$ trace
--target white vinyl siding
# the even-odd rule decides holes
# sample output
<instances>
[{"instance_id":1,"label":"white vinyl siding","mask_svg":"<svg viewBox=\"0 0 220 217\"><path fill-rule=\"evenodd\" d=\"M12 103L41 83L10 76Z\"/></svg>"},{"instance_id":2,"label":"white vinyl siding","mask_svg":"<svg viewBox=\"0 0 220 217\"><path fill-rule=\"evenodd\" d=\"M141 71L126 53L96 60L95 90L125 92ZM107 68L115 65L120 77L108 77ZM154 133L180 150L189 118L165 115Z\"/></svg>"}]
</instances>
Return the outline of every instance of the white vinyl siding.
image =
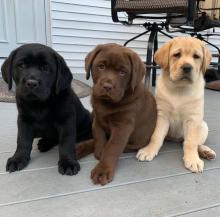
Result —
<instances>
[{"instance_id":1,"label":"white vinyl siding","mask_svg":"<svg viewBox=\"0 0 220 217\"><path fill-rule=\"evenodd\" d=\"M75 73L84 73L84 61L86 54L99 44L110 43L116 43L123 44L127 40L146 30L142 27L136 26L127 27L120 24L113 23L111 16L110 1L102 0L51 0L52 33L52 47L56 50L64 57L74 74ZM130 47L134 49L145 59L146 53L146 45L147 36L144 36L129 45Z\"/></svg>"},{"instance_id":2,"label":"white vinyl siding","mask_svg":"<svg viewBox=\"0 0 220 217\"><path fill-rule=\"evenodd\" d=\"M117 43L122 44L127 40L146 30L141 26L124 26L121 24L113 23L111 16L111 5L110 0L51 0L51 21L52 46L56 50L63 56L70 67L73 73L84 73L84 61L86 54L94 48L97 44L112 43ZM148 36L145 35L129 44L131 48L138 52L142 59L145 61ZM220 46L220 36L216 36L211 38L210 42ZM162 35L159 35L159 45L169 39ZM216 50L210 47L212 51L216 52ZM174 35L181 35L179 32ZM220 32L218 28L216 32Z\"/></svg>"}]
</instances>

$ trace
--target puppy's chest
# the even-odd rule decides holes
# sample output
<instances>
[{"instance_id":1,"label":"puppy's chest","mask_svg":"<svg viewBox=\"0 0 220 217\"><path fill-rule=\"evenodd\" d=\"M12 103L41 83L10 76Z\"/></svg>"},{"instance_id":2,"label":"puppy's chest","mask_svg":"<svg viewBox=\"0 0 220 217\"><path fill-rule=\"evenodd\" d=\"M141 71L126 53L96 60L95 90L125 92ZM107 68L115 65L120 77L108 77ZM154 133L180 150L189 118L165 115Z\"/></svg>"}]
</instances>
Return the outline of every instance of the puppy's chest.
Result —
<instances>
[{"instance_id":1,"label":"puppy's chest","mask_svg":"<svg viewBox=\"0 0 220 217\"><path fill-rule=\"evenodd\" d=\"M113 110L115 109L109 110L105 110L107 109L102 110L102 108L99 108L94 110L94 114L96 119L107 134L109 134L111 130L112 127L122 123L123 121L123 115L122 113L117 111L117 112Z\"/></svg>"},{"instance_id":2,"label":"puppy's chest","mask_svg":"<svg viewBox=\"0 0 220 217\"><path fill-rule=\"evenodd\" d=\"M190 117L190 113L188 110L188 104L186 103L182 103L181 100L180 98L178 102L177 100L175 104L174 102L176 101L170 101L164 102L158 105L158 108L161 108L162 114L163 112L168 119L169 121L169 130L168 134L170 137L177 138L182 138L184 133L184 128L183 126L185 121Z\"/></svg>"},{"instance_id":3,"label":"puppy's chest","mask_svg":"<svg viewBox=\"0 0 220 217\"><path fill-rule=\"evenodd\" d=\"M42 109L40 108L37 108L33 109L27 109L29 110L23 109L21 112L23 118L30 123L31 123L32 127L37 131L41 130L45 130L51 127L54 123L54 113L50 110L52 109L46 108Z\"/></svg>"},{"instance_id":4,"label":"puppy's chest","mask_svg":"<svg viewBox=\"0 0 220 217\"><path fill-rule=\"evenodd\" d=\"M183 136L183 114L177 109L175 109L171 111L169 117L170 126L168 135L175 138L182 138Z\"/></svg>"},{"instance_id":5,"label":"puppy's chest","mask_svg":"<svg viewBox=\"0 0 220 217\"><path fill-rule=\"evenodd\" d=\"M96 112L95 117L99 124L104 130L107 134L109 134L111 130L111 127L114 122L114 115L107 114L109 115L97 113Z\"/></svg>"}]
</instances>

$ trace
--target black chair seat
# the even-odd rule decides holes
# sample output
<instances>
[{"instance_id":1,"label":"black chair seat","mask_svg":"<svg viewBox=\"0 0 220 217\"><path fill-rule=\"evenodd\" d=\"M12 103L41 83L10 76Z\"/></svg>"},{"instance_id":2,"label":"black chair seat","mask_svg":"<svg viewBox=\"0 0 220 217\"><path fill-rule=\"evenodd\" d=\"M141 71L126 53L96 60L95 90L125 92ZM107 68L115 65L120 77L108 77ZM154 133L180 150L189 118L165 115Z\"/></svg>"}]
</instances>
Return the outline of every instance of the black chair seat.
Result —
<instances>
[{"instance_id":1,"label":"black chair seat","mask_svg":"<svg viewBox=\"0 0 220 217\"><path fill-rule=\"evenodd\" d=\"M188 5L188 1L186 0L117 0L115 6L114 10L118 12L122 12L126 11L126 12L142 14L161 13L170 13L175 11L175 13L187 13Z\"/></svg>"}]
</instances>

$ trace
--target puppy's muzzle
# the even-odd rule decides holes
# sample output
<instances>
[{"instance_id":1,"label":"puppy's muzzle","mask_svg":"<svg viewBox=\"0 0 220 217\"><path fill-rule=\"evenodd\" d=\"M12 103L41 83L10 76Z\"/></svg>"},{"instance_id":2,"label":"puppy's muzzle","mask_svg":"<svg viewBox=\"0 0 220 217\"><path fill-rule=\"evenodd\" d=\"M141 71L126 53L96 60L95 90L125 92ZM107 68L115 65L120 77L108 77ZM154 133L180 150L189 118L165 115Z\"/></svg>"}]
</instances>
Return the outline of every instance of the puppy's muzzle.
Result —
<instances>
[{"instance_id":1,"label":"puppy's muzzle","mask_svg":"<svg viewBox=\"0 0 220 217\"><path fill-rule=\"evenodd\" d=\"M192 71L193 68L192 67L190 64L184 64L181 68L182 72L186 75L189 75Z\"/></svg>"},{"instance_id":2,"label":"puppy's muzzle","mask_svg":"<svg viewBox=\"0 0 220 217\"><path fill-rule=\"evenodd\" d=\"M106 92L111 92L113 88L113 85L107 82L104 82L102 85L103 90Z\"/></svg>"},{"instance_id":3,"label":"puppy's muzzle","mask_svg":"<svg viewBox=\"0 0 220 217\"><path fill-rule=\"evenodd\" d=\"M25 86L30 90L31 90L35 89L39 87L39 81L33 79L29 79L25 82Z\"/></svg>"}]
</instances>

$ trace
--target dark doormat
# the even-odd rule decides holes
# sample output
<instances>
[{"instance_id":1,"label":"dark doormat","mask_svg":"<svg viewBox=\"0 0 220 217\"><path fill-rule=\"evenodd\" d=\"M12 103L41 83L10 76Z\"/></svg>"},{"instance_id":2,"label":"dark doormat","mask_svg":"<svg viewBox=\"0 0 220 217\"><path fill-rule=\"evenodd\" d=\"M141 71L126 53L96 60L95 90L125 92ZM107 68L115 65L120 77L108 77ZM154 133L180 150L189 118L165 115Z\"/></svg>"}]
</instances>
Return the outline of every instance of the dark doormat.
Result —
<instances>
[{"instance_id":1,"label":"dark doormat","mask_svg":"<svg viewBox=\"0 0 220 217\"><path fill-rule=\"evenodd\" d=\"M218 69L212 68L209 69L208 68L205 74L205 77L206 83L205 87L208 89L219 91L220 91L220 71L219 73Z\"/></svg>"},{"instance_id":2,"label":"dark doormat","mask_svg":"<svg viewBox=\"0 0 220 217\"><path fill-rule=\"evenodd\" d=\"M220 80L216 80L218 81L207 82L205 86L207 89L216 90L216 91L220 91Z\"/></svg>"},{"instance_id":3,"label":"dark doormat","mask_svg":"<svg viewBox=\"0 0 220 217\"><path fill-rule=\"evenodd\" d=\"M15 92L13 90L9 91L8 92L8 87L6 83L5 83L3 79L0 79L0 102L7 102L14 103L15 101ZM86 84L78 80L73 80L72 83L72 87L77 95L78 97L82 98L87 96L90 95L91 87Z\"/></svg>"}]
</instances>

